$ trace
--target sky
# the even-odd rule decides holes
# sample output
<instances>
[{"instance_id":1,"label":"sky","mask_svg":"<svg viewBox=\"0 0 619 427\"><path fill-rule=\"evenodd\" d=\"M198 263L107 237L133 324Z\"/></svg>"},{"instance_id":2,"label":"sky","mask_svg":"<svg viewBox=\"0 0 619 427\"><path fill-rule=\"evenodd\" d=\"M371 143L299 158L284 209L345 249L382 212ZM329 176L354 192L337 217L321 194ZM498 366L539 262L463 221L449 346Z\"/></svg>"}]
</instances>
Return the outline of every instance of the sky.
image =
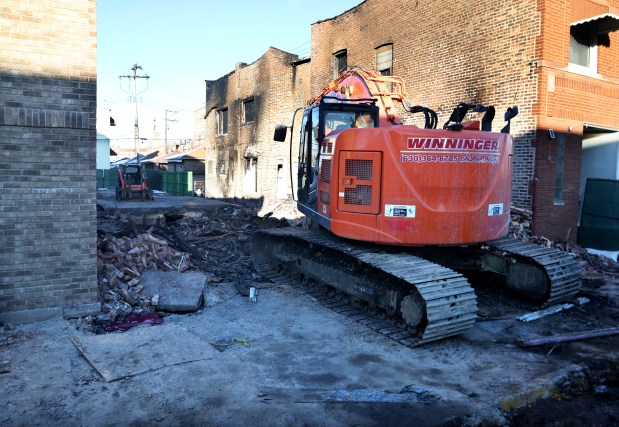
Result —
<instances>
[{"instance_id":1,"label":"sky","mask_svg":"<svg viewBox=\"0 0 619 427\"><path fill-rule=\"evenodd\" d=\"M130 86L132 79L119 79L119 75L130 75L133 64L139 65L138 76L148 75L149 79L137 79L138 109L144 111L150 110L169 111L168 118L177 118L182 121L205 104L205 80L215 80L231 72L238 62L251 63L260 58L270 46L305 57L310 55L311 23L331 18L361 3L364 0L268 0L258 1L239 0L223 1L201 0L97 0L97 52L98 106L120 111L130 106Z\"/></svg>"}]
</instances>

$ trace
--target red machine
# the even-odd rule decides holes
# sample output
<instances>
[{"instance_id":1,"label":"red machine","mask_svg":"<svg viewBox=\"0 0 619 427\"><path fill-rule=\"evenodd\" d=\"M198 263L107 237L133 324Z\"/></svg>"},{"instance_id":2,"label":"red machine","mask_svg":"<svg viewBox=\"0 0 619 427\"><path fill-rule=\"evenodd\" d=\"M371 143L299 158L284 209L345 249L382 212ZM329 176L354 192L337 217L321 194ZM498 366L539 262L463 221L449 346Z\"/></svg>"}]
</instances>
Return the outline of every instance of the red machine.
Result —
<instances>
[{"instance_id":1,"label":"red machine","mask_svg":"<svg viewBox=\"0 0 619 427\"><path fill-rule=\"evenodd\" d=\"M272 271L290 271L330 288L342 298L373 311L382 310L397 322L404 319L411 343L427 342L462 332L473 324L477 309L474 291L459 272L470 270L492 272L503 276L508 287L535 301L548 304L572 298L580 286L580 273L577 265L568 255L556 250L506 238L510 219L513 144L509 131L509 122L518 112L516 107L508 108L505 117L507 124L500 133L491 131L495 107L459 103L442 129L435 129L439 118L434 111L408 102L401 79L353 68L345 72L323 89L304 111L301 123L297 175L297 206L306 216L308 225L322 230L277 229L260 233L254 241L254 261L258 268L268 265ZM424 114L425 128L401 123L396 105L408 112ZM276 127L275 141L285 141L288 126ZM480 121L463 121L469 111L485 114Z\"/></svg>"},{"instance_id":2,"label":"red machine","mask_svg":"<svg viewBox=\"0 0 619 427\"><path fill-rule=\"evenodd\" d=\"M118 185L116 189L116 200L153 200L153 190L148 188L146 177L142 166L138 164L139 165L120 165L117 167L118 173Z\"/></svg>"}]
</instances>

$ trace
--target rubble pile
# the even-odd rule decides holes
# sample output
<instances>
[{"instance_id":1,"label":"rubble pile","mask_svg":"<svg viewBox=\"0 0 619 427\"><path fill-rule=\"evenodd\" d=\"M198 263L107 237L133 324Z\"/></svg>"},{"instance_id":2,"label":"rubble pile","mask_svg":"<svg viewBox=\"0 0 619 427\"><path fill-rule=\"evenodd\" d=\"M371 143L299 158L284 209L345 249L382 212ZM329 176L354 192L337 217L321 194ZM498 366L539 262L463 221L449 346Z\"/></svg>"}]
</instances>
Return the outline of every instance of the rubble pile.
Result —
<instances>
[{"instance_id":1,"label":"rubble pile","mask_svg":"<svg viewBox=\"0 0 619 427\"><path fill-rule=\"evenodd\" d=\"M174 215L165 215L164 221L149 227L136 225L129 219L110 216L100 212L98 220L98 281L103 313L98 320L114 321L131 312L153 311L154 307L148 296L143 295L140 280L142 273L149 270L174 271L199 271L206 275L209 283L233 286L242 294L255 280L255 270L251 260L250 243L253 234L257 229L302 225L295 209L286 206L274 205L258 211L237 206L222 208L213 212L191 212ZM619 263L590 253L576 245L531 235L532 212L524 209L512 208L509 236L565 251L582 260L581 266L585 272L619 273Z\"/></svg>"},{"instance_id":2,"label":"rubble pile","mask_svg":"<svg viewBox=\"0 0 619 427\"><path fill-rule=\"evenodd\" d=\"M528 210L512 207L510 212L511 218L508 234L511 237L522 240L528 241L532 234L531 230L532 216L532 212Z\"/></svg>"},{"instance_id":3,"label":"rubble pile","mask_svg":"<svg viewBox=\"0 0 619 427\"><path fill-rule=\"evenodd\" d=\"M547 238L543 236L539 236L533 235L531 228L533 212L529 210L512 207L510 212L511 216L511 220L508 233L508 236L525 241L529 241L537 244L543 246L559 249L563 251L580 255L583 251L581 248L574 244L568 243L567 241L553 240Z\"/></svg>"},{"instance_id":4,"label":"rubble pile","mask_svg":"<svg viewBox=\"0 0 619 427\"><path fill-rule=\"evenodd\" d=\"M580 255L583 260L585 265L584 269L589 272L604 272L604 275L607 276L619 277L619 263L609 258L602 256L594 254L589 253L583 250Z\"/></svg>"},{"instance_id":5,"label":"rubble pile","mask_svg":"<svg viewBox=\"0 0 619 427\"><path fill-rule=\"evenodd\" d=\"M277 219L274 215L257 216L254 210L241 207L226 207L214 212L191 212L175 215L166 215L164 223L143 229L126 218L117 218L100 212L98 219L98 284L103 313L97 320L112 322L131 312L150 311L154 309L148 297L141 294L143 290L139 280L143 272L149 270L174 271L198 271L206 274L210 283L228 283L242 292L246 283L252 284L254 271L250 255L250 243L252 234L258 229L294 225L284 218Z\"/></svg>"},{"instance_id":6,"label":"rubble pile","mask_svg":"<svg viewBox=\"0 0 619 427\"><path fill-rule=\"evenodd\" d=\"M508 236L525 241L530 241L543 246L556 248L565 252L571 253L576 257L582 260L581 265L584 271L593 272L604 272L607 274L619 274L619 263L605 257L589 253L583 248L575 244L564 241L552 240L542 236L534 236L531 230L532 218L532 211L513 207L511 209L511 220L508 233Z\"/></svg>"},{"instance_id":7,"label":"rubble pile","mask_svg":"<svg viewBox=\"0 0 619 427\"><path fill-rule=\"evenodd\" d=\"M140 294L143 288L139 283L139 279L142 273L147 270L180 271L186 271L192 267L189 254L173 249L165 240L158 238L147 232L138 235L132 238L125 236L115 236L111 234L104 234L100 232L98 242L98 258L97 262L99 291L101 300L104 306L103 312L107 314L107 320L114 321L120 316L132 311L134 308L145 309L152 304L148 298Z\"/></svg>"}]
</instances>

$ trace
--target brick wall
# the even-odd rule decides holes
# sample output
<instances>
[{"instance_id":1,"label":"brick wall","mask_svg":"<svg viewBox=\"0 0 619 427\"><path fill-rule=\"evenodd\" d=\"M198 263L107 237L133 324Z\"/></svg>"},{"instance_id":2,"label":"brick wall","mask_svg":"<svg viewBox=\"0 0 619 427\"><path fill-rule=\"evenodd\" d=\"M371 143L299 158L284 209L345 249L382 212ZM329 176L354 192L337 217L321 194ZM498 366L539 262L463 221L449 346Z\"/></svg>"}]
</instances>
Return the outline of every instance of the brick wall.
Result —
<instances>
[{"instance_id":1,"label":"brick wall","mask_svg":"<svg viewBox=\"0 0 619 427\"><path fill-rule=\"evenodd\" d=\"M553 239L563 240L567 238L574 242L577 233L576 224L578 212L579 198L580 165L582 153L581 136L557 132L554 139L550 138L547 130L540 130L536 136L534 143L536 150L536 167L535 179L531 186L531 190L534 196L534 210L533 233L537 235L543 235ZM557 172L557 166L559 162L557 147L560 138L565 138L563 160L563 189L561 199L557 200L555 196L555 187Z\"/></svg>"},{"instance_id":2,"label":"brick wall","mask_svg":"<svg viewBox=\"0 0 619 427\"><path fill-rule=\"evenodd\" d=\"M96 141L96 0L77 0L51 3L45 0L4 0L0 13L0 128L0 200L0 319L12 313L40 313L54 307L82 305L96 308L98 299L96 268L96 184L95 163Z\"/></svg>"},{"instance_id":3,"label":"brick wall","mask_svg":"<svg viewBox=\"0 0 619 427\"><path fill-rule=\"evenodd\" d=\"M207 83L206 109L196 113L202 117L206 116L201 127L204 131L198 136L206 141L206 167L205 190L207 197L245 199L267 204L291 195L289 173L289 143L277 143L272 140L276 123L290 124L295 108L304 105L309 98L308 63L291 65L298 57L271 47L264 55L252 64L237 64L235 70L222 78ZM257 159L256 185L256 190L247 188L247 159ZM244 123L242 119L242 103L252 98L256 108L256 116L252 122ZM217 112L223 108L228 108L228 132L224 135L217 135ZM285 192L277 192L283 176ZM281 165L284 170L277 171Z\"/></svg>"},{"instance_id":4,"label":"brick wall","mask_svg":"<svg viewBox=\"0 0 619 427\"><path fill-rule=\"evenodd\" d=\"M512 134L515 142L512 202L514 206L535 209L534 231L552 239L565 237L571 229L570 240L576 240L577 202L581 153L581 136L584 121L618 128L619 122L616 109L619 87L617 80L619 55L619 31L610 33L608 45L599 46L599 78L584 77L568 71L570 24L575 16L579 19L594 15L591 5L601 3L582 0L499 2L483 0L473 4L440 0L429 2L390 0L368 0L337 17L312 24L311 94L317 93L333 77L332 62L334 53L346 48L348 56L348 65L375 68L376 48L386 43L393 43L393 74L402 77L411 101L432 108L439 114L439 127L447 120L454 106L462 101L496 106L497 113L493 128L497 132L503 125L502 116L507 106L518 105L520 113L512 123ZM549 128L569 134L566 155L566 173L564 180L565 204L558 205L548 196L554 193L554 165L545 161L546 135ZM603 10L618 10L619 0L610 0ZM416 118L403 114L403 123L419 123ZM549 96L548 81L552 81L553 92Z\"/></svg>"},{"instance_id":5,"label":"brick wall","mask_svg":"<svg viewBox=\"0 0 619 427\"><path fill-rule=\"evenodd\" d=\"M607 45L598 45L598 59L597 76L573 71L569 64L570 23L619 9L619 1L597 2L586 0L566 0L561 1L539 1L539 9L542 15L542 31L538 37L536 52L535 72L539 77L537 100L534 109L537 120L537 136L533 144L537 148L535 176L530 188L534 195L534 213L533 232L554 239L563 239L570 235L570 241L575 241L577 236L578 204L582 150L582 137L585 123L619 129L619 117L615 111L619 97L619 84L617 67L619 60L619 31L609 32ZM550 128L557 136L565 134L566 142L563 202L557 203L554 199L556 165L554 159L557 141L549 138Z\"/></svg>"}]
</instances>

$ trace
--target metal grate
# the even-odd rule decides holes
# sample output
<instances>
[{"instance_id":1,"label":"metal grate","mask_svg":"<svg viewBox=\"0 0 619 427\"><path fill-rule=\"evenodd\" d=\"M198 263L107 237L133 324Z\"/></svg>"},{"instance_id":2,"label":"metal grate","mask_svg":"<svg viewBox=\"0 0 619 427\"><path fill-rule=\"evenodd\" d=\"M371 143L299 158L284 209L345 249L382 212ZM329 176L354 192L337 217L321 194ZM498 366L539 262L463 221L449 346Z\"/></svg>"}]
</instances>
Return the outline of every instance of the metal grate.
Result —
<instances>
[{"instance_id":1,"label":"metal grate","mask_svg":"<svg viewBox=\"0 0 619 427\"><path fill-rule=\"evenodd\" d=\"M326 192L320 191L320 200L323 204L328 205L330 205L330 193Z\"/></svg>"},{"instance_id":2,"label":"metal grate","mask_svg":"<svg viewBox=\"0 0 619 427\"><path fill-rule=\"evenodd\" d=\"M330 160L323 160L321 164L320 182L329 184L330 183L331 171L331 167L332 161Z\"/></svg>"},{"instance_id":3,"label":"metal grate","mask_svg":"<svg viewBox=\"0 0 619 427\"><path fill-rule=\"evenodd\" d=\"M372 186L368 185L358 185L354 188L345 188L344 203L352 205L369 206L372 204ZM367 162L371 164L371 160Z\"/></svg>"},{"instance_id":4,"label":"metal grate","mask_svg":"<svg viewBox=\"0 0 619 427\"><path fill-rule=\"evenodd\" d=\"M347 159L345 165L345 176L353 176L360 180L372 180L372 160L367 160Z\"/></svg>"}]
</instances>

